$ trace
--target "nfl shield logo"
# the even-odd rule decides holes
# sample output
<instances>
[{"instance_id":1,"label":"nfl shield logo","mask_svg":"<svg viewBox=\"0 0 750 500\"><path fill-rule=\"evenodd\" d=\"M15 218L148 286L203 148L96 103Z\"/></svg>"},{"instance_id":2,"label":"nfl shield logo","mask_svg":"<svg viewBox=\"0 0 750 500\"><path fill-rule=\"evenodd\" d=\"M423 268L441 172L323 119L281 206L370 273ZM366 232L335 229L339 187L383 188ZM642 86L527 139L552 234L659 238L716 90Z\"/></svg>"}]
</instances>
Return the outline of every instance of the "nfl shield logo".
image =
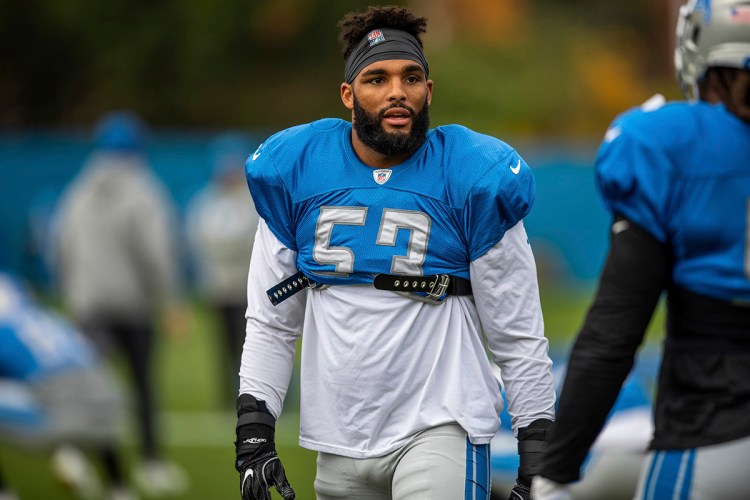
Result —
<instances>
[{"instance_id":1,"label":"nfl shield logo","mask_svg":"<svg viewBox=\"0 0 750 500\"><path fill-rule=\"evenodd\" d=\"M385 169L374 170L373 175L374 179L377 183L381 185L388 181L391 175L392 171L393 170Z\"/></svg>"},{"instance_id":2,"label":"nfl shield logo","mask_svg":"<svg viewBox=\"0 0 750 500\"><path fill-rule=\"evenodd\" d=\"M369 45L372 46L385 40L384 36L381 30L372 30L368 35L368 37Z\"/></svg>"}]
</instances>

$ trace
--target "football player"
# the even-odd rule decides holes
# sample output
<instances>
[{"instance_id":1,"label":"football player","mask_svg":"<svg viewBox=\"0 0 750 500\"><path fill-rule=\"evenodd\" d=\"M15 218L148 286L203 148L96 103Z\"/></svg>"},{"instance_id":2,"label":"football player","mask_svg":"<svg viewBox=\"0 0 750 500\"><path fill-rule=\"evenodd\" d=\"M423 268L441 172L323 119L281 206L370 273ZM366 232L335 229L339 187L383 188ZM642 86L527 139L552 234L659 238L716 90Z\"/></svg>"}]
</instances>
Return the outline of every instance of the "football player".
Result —
<instances>
[{"instance_id":1,"label":"football player","mask_svg":"<svg viewBox=\"0 0 750 500\"><path fill-rule=\"evenodd\" d=\"M37 304L17 279L0 271L0 440L20 448L53 451L52 465L57 477L82 498L102 498L97 473L82 451L89 449L97 454L108 477L109 486L108 499L132 500L136 497L127 487L116 448L119 418L123 406L121 391L113 378L99 360L94 347L65 320Z\"/></svg>"},{"instance_id":2,"label":"football player","mask_svg":"<svg viewBox=\"0 0 750 500\"><path fill-rule=\"evenodd\" d=\"M535 199L533 172L515 149L501 141L455 124L429 129L429 109L434 86L421 40L427 21L402 8L381 6L348 15L339 23L345 67L340 97L352 120L325 119L279 132L264 142L246 163L249 188L261 220L252 254L248 283L247 331L240 372L236 451L242 499L269 499L268 487L275 484L285 499L295 498L274 446L274 424L281 413L294 362L295 344L302 335L300 445L318 452L315 491L318 499L426 499L488 498L490 493L489 444L498 429L502 400L491 362L500 366L513 427L519 441L520 467L512 498L526 498L553 415L555 394L540 305L535 263L523 222Z\"/></svg>"},{"instance_id":3,"label":"football player","mask_svg":"<svg viewBox=\"0 0 750 500\"><path fill-rule=\"evenodd\" d=\"M140 488L151 496L183 494L189 487L189 478L183 469L164 456L161 431L158 419L158 386L153 379L155 354L161 320L169 337L184 336L189 332L190 315L183 298L172 201L153 171L147 150L148 128L139 115L131 111L118 110L104 114L94 129L94 145L81 170L64 191L57 216L56 248L61 289L67 311L81 330L105 356L123 355L134 389L139 459L133 474Z\"/></svg>"},{"instance_id":4,"label":"football player","mask_svg":"<svg viewBox=\"0 0 750 500\"><path fill-rule=\"evenodd\" d=\"M666 290L668 318L654 413L655 427L635 499L732 499L749 498L750 422L750 248L750 42L750 0L692 0L680 9L675 59L678 80L688 101L667 103L659 97L616 118L606 134L596 162L597 185L613 218L610 249L594 300L573 348L554 426L540 476L534 482L533 495L536 500L569 499L568 484L579 479L581 466L632 366L657 302Z\"/></svg>"}]
</instances>

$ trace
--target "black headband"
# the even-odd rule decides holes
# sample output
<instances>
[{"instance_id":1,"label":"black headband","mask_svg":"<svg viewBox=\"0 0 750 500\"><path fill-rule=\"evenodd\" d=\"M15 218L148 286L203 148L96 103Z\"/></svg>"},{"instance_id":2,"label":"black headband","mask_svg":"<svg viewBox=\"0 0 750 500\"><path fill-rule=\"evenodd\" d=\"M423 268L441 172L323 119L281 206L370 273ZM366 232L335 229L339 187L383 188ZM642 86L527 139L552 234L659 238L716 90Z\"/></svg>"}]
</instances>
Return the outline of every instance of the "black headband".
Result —
<instances>
[{"instance_id":1,"label":"black headband","mask_svg":"<svg viewBox=\"0 0 750 500\"><path fill-rule=\"evenodd\" d=\"M404 31L393 29L376 29L368 33L353 50L346 62L345 69L345 83L352 83L361 70L365 67L374 62L386 60L399 59L413 60L422 66L427 76L429 72L428 64L421 46L415 37Z\"/></svg>"}]
</instances>

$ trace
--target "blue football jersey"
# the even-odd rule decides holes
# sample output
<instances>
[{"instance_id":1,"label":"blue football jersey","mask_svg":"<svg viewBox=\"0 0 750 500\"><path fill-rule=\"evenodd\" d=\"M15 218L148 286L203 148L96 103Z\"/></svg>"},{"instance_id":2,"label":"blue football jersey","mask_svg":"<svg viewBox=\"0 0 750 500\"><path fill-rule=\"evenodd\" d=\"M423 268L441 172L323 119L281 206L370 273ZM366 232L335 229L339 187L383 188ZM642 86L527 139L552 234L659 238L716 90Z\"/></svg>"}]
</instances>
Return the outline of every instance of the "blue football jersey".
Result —
<instances>
[{"instance_id":1,"label":"blue football jersey","mask_svg":"<svg viewBox=\"0 0 750 500\"><path fill-rule=\"evenodd\" d=\"M262 144L246 163L248 184L257 210L274 234L284 245L298 253L298 268L307 275L327 284L371 283L375 274L382 273L417 275L446 273L469 278L469 264L492 248L506 232L528 214L536 194L532 172L516 151L504 142L457 125L443 126L429 131L425 142L405 163L386 169L374 169L359 161L351 145L352 123L336 119L325 119L278 132Z\"/></svg>"},{"instance_id":2,"label":"blue football jersey","mask_svg":"<svg viewBox=\"0 0 750 500\"><path fill-rule=\"evenodd\" d=\"M713 105L703 102L691 103L673 102L653 110L634 109L618 117L610 127L598 154L596 172L598 186L607 208L612 212L621 214L646 230L658 240L670 246L674 260L672 280L678 285L698 293L724 300L750 300L749 226L750 222L750 126L726 110L723 105Z\"/></svg>"},{"instance_id":3,"label":"blue football jersey","mask_svg":"<svg viewBox=\"0 0 750 500\"><path fill-rule=\"evenodd\" d=\"M40 309L25 307L12 317L0 319L0 377L31 381L72 369L88 368L95 365L97 359L93 348L73 327L60 317Z\"/></svg>"},{"instance_id":4,"label":"blue football jersey","mask_svg":"<svg viewBox=\"0 0 750 500\"><path fill-rule=\"evenodd\" d=\"M96 353L88 341L64 319L39 307L20 287L16 281L0 272L0 378L32 381L56 374L66 370L91 367L97 363Z\"/></svg>"}]
</instances>

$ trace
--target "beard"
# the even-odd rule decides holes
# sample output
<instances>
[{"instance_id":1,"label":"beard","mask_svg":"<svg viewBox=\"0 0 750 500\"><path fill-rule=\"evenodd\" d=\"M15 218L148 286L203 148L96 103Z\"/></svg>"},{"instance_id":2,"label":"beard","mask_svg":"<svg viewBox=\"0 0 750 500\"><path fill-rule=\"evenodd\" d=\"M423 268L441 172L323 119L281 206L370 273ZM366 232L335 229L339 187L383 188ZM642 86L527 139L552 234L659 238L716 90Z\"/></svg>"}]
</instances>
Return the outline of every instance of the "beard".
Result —
<instances>
[{"instance_id":1,"label":"beard","mask_svg":"<svg viewBox=\"0 0 750 500\"><path fill-rule=\"evenodd\" d=\"M353 125L358 137L364 144L380 154L391 156L396 156L413 153L424 143L429 126L429 107L426 101L421 110L417 113L409 106L394 104L376 114L370 114L361 106L355 96L354 101L354 118ZM412 117L412 126L410 132L386 132L382 126L382 120L386 111L395 107L400 107L409 111Z\"/></svg>"}]
</instances>

